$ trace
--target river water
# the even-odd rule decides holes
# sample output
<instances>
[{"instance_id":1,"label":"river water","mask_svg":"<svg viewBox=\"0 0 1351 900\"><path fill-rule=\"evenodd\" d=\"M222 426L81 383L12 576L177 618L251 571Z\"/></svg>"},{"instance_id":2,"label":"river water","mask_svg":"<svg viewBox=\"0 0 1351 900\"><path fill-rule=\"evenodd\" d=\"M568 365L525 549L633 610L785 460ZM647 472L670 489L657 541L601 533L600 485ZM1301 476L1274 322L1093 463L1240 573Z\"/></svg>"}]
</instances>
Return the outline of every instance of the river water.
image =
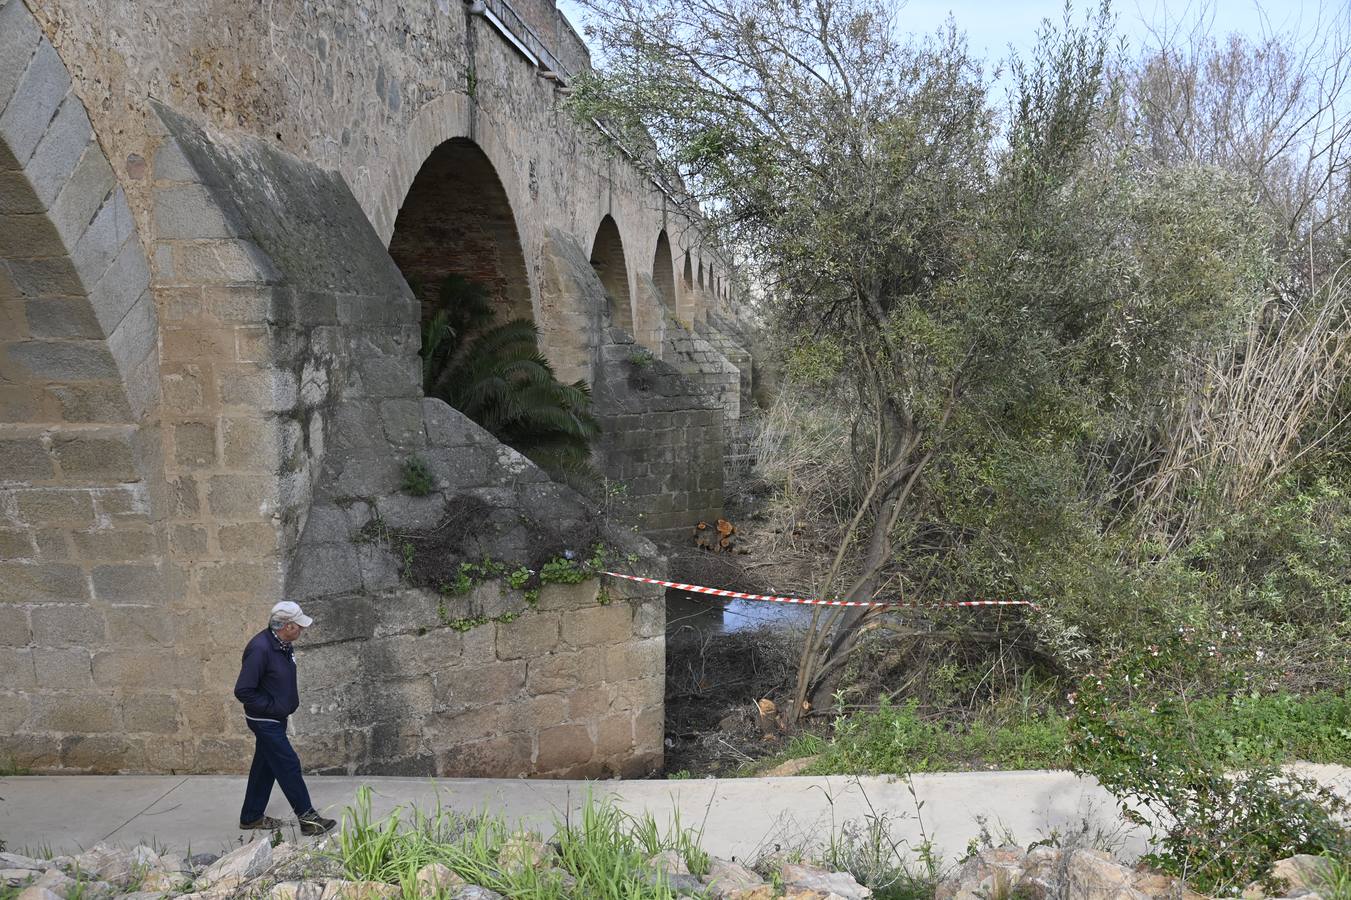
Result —
<instances>
[{"instance_id":1,"label":"river water","mask_svg":"<svg viewBox=\"0 0 1351 900\"><path fill-rule=\"evenodd\" d=\"M727 634L764 627L804 627L811 622L812 608L806 606L765 601L723 600L706 595L667 589L667 634L683 627L691 627L704 634Z\"/></svg>"}]
</instances>

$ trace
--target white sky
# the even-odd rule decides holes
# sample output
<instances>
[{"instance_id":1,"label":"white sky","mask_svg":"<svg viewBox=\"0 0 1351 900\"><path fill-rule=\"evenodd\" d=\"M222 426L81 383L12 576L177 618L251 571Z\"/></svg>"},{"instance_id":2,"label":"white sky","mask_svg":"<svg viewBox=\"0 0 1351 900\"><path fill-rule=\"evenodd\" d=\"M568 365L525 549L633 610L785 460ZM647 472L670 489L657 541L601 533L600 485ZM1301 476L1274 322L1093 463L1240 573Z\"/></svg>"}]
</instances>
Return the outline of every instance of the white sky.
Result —
<instances>
[{"instance_id":1,"label":"white sky","mask_svg":"<svg viewBox=\"0 0 1351 900\"><path fill-rule=\"evenodd\" d=\"M1118 32L1126 37L1133 50L1150 41L1150 31L1168 22L1194 24L1200 17L1210 21L1216 37L1236 32L1255 37L1274 32L1292 31L1307 37L1336 16L1347 16L1349 0L1144 0L1115 0L1113 8L1118 20ZM1064 0L898 0L899 20L906 32L931 33L942 27L950 14L966 34L973 53L984 57L992 65L1007 57L1010 44L1024 55L1034 44L1037 27L1045 17L1060 22ZM575 0L558 0L558 6L584 35L585 14ZM1098 4L1075 0L1076 20L1081 22L1083 11Z\"/></svg>"}]
</instances>

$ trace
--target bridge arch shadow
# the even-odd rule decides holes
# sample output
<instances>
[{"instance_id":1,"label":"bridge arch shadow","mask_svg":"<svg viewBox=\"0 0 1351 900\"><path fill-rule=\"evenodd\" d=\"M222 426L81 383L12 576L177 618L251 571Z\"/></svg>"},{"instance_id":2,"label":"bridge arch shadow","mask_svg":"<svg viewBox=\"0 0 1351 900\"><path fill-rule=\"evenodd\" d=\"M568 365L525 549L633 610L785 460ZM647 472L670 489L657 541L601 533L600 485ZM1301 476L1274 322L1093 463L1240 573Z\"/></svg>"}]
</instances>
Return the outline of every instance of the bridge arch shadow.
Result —
<instances>
[{"instance_id":1,"label":"bridge arch shadow","mask_svg":"<svg viewBox=\"0 0 1351 900\"><path fill-rule=\"evenodd\" d=\"M388 251L423 305L424 319L445 278L456 274L485 286L494 311L494 321L534 319L529 278L512 205L491 160L476 143L463 137L444 141L429 155L414 178L396 218Z\"/></svg>"},{"instance_id":2,"label":"bridge arch shadow","mask_svg":"<svg viewBox=\"0 0 1351 900\"><path fill-rule=\"evenodd\" d=\"M658 233L652 268L652 276L661 300L670 311L674 312L676 308L676 293L672 252L665 229Z\"/></svg>"},{"instance_id":3,"label":"bridge arch shadow","mask_svg":"<svg viewBox=\"0 0 1351 900\"><path fill-rule=\"evenodd\" d=\"M622 240L617 224L611 216L607 215L602 218L592 244L590 261L605 289L613 325L634 335L634 324L629 279Z\"/></svg>"}]
</instances>

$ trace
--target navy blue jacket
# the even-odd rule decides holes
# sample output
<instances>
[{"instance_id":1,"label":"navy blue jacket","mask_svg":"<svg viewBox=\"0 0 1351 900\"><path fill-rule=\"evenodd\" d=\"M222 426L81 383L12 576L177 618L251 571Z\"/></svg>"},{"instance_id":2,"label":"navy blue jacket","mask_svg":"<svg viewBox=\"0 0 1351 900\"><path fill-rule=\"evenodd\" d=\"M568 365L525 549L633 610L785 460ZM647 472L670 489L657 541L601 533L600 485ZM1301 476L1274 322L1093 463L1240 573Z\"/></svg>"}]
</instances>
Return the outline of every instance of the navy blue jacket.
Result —
<instances>
[{"instance_id":1,"label":"navy blue jacket","mask_svg":"<svg viewBox=\"0 0 1351 900\"><path fill-rule=\"evenodd\" d=\"M270 629L264 629L252 638L243 650L241 670L233 694L243 705L246 716L284 721L299 707L299 699L294 654L284 650Z\"/></svg>"}]
</instances>

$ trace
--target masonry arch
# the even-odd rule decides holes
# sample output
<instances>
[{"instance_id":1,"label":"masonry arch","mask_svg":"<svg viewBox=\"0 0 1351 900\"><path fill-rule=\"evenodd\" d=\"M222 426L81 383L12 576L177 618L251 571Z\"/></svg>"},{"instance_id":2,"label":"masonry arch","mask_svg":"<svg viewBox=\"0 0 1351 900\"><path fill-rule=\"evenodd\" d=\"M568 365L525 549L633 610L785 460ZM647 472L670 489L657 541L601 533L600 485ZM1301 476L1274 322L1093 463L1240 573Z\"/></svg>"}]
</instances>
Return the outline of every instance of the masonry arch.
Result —
<instances>
[{"instance_id":1,"label":"masonry arch","mask_svg":"<svg viewBox=\"0 0 1351 900\"><path fill-rule=\"evenodd\" d=\"M613 324L632 335L634 330L629 279L622 240L617 224L611 216L607 215L602 218L592 244L590 261L604 287L610 302L610 310Z\"/></svg>"},{"instance_id":2,"label":"masonry arch","mask_svg":"<svg viewBox=\"0 0 1351 900\"><path fill-rule=\"evenodd\" d=\"M396 217L389 243L389 252L427 311L447 276L458 275L485 286L494 309L494 320L500 322L515 318L534 319L529 278L512 204L491 160L475 142L457 136L438 145L425 160L411 184Z\"/></svg>"},{"instance_id":3,"label":"masonry arch","mask_svg":"<svg viewBox=\"0 0 1351 900\"><path fill-rule=\"evenodd\" d=\"M658 233L652 268L652 276L662 302L673 312L676 308L676 293L673 260L670 244L666 233L664 229Z\"/></svg>"}]
</instances>

